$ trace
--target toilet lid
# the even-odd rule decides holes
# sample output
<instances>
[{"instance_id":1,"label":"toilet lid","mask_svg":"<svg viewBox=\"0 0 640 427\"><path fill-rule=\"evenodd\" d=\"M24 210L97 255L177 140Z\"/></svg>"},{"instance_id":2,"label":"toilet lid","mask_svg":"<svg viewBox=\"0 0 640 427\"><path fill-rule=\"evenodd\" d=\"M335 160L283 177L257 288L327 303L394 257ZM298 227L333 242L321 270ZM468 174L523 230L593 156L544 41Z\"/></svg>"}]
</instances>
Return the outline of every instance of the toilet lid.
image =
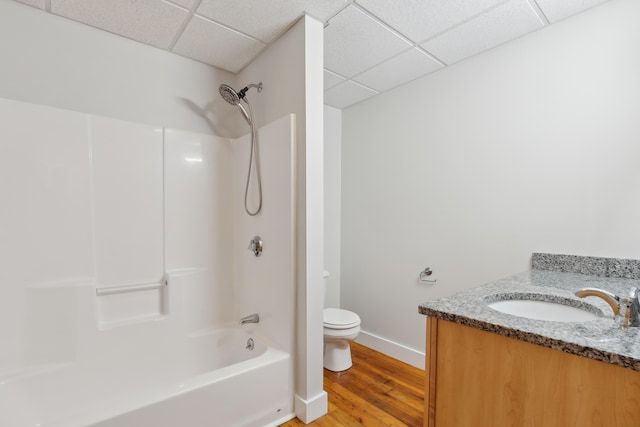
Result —
<instances>
[{"instance_id":1,"label":"toilet lid","mask_svg":"<svg viewBox=\"0 0 640 427\"><path fill-rule=\"evenodd\" d=\"M360 325L360 318L356 313L346 310L335 308L324 308L323 317L324 326L331 329L348 329Z\"/></svg>"}]
</instances>

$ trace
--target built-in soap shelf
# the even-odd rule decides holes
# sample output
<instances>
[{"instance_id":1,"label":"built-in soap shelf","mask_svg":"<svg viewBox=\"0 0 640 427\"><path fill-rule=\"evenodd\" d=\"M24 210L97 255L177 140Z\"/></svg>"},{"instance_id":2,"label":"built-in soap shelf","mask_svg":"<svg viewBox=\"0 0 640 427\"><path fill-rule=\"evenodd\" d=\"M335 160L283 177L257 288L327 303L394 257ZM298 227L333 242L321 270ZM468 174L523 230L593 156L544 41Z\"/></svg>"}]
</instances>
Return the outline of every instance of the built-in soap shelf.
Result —
<instances>
[{"instance_id":1,"label":"built-in soap shelf","mask_svg":"<svg viewBox=\"0 0 640 427\"><path fill-rule=\"evenodd\" d=\"M166 275L159 281L115 286L96 287L96 303L98 327L102 330L151 320L157 320L163 317L167 311L167 290L169 281Z\"/></svg>"}]
</instances>

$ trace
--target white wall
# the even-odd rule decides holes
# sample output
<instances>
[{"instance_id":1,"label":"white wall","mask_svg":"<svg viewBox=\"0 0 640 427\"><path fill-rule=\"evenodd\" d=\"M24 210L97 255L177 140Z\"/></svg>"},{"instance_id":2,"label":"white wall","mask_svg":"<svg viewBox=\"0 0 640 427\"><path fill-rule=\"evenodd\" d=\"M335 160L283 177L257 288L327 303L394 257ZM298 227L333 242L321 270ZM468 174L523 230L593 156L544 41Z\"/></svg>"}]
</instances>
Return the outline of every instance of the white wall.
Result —
<instances>
[{"instance_id":1,"label":"white wall","mask_svg":"<svg viewBox=\"0 0 640 427\"><path fill-rule=\"evenodd\" d=\"M325 105L324 110L324 206L325 228L325 246L324 250L325 266L330 275L327 282L327 288L325 306L330 307L340 307L340 240L341 192L342 120L342 110Z\"/></svg>"},{"instance_id":2,"label":"white wall","mask_svg":"<svg viewBox=\"0 0 640 427\"><path fill-rule=\"evenodd\" d=\"M0 1L0 50L3 64L0 68L0 97L153 125L159 125L223 136L238 136L241 123L236 110L230 107L218 94L219 83L235 84L235 75L204 64L78 23L71 21L13 1Z\"/></svg>"},{"instance_id":3,"label":"white wall","mask_svg":"<svg viewBox=\"0 0 640 427\"><path fill-rule=\"evenodd\" d=\"M296 155L297 181L297 211L296 215L297 237L297 282L296 305L297 309L296 330L297 359L296 374L296 415L305 422L309 422L327 412L327 396L323 389L322 353L323 349L322 303L322 274L324 265L323 172L323 24L305 15L286 33L240 73L237 79L239 85L262 81L265 89L259 94L250 91L250 102L261 124L290 113L296 114L297 138Z\"/></svg>"},{"instance_id":4,"label":"white wall","mask_svg":"<svg viewBox=\"0 0 640 427\"><path fill-rule=\"evenodd\" d=\"M419 303L528 269L533 251L640 259L640 143L640 25L640 3L635 0L613 0L608 3L343 111L342 218L342 306L360 313L364 331L419 351L424 351L425 318L416 312ZM426 266L433 268L438 282L433 286L417 283L418 273Z\"/></svg>"}]
</instances>

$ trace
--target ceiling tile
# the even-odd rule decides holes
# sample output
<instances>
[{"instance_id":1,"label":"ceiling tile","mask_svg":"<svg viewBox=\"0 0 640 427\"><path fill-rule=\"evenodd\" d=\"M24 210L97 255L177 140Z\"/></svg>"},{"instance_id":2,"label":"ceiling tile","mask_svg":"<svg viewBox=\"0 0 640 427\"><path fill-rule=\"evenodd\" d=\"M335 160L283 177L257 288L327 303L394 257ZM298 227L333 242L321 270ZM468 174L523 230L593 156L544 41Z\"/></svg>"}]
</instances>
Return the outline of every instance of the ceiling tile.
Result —
<instances>
[{"instance_id":1,"label":"ceiling tile","mask_svg":"<svg viewBox=\"0 0 640 427\"><path fill-rule=\"evenodd\" d=\"M42 9L46 8L45 7L45 5L44 0L15 0L21 3L23 3L30 6Z\"/></svg>"},{"instance_id":2,"label":"ceiling tile","mask_svg":"<svg viewBox=\"0 0 640 427\"><path fill-rule=\"evenodd\" d=\"M421 45L426 50L437 58L448 64L454 63L504 43L542 27L543 23L526 0L510 0L502 5L486 12L479 16L436 37Z\"/></svg>"},{"instance_id":3,"label":"ceiling tile","mask_svg":"<svg viewBox=\"0 0 640 427\"><path fill-rule=\"evenodd\" d=\"M139 0L135 1L125 0L51 0L51 9L53 13L154 46L167 49L187 16L187 12L180 8L160 0Z\"/></svg>"},{"instance_id":4,"label":"ceiling tile","mask_svg":"<svg viewBox=\"0 0 640 427\"><path fill-rule=\"evenodd\" d=\"M378 94L378 92L371 90L351 81L346 81L324 92L324 103L337 108L343 108Z\"/></svg>"},{"instance_id":5,"label":"ceiling tile","mask_svg":"<svg viewBox=\"0 0 640 427\"><path fill-rule=\"evenodd\" d=\"M325 90L329 89L346 80L345 78L325 69L324 72L324 90Z\"/></svg>"},{"instance_id":6,"label":"ceiling tile","mask_svg":"<svg viewBox=\"0 0 640 427\"><path fill-rule=\"evenodd\" d=\"M394 33L377 21L354 6L349 6L329 21L329 25L325 28L324 35L325 44L324 49L325 66L329 69L348 77L358 74L379 63L408 49L412 45Z\"/></svg>"},{"instance_id":7,"label":"ceiling tile","mask_svg":"<svg viewBox=\"0 0 640 427\"><path fill-rule=\"evenodd\" d=\"M174 47L173 52L214 66L234 73L238 72L254 58L266 45L260 42L200 17L194 15Z\"/></svg>"},{"instance_id":8,"label":"ceiling tile","mask_svg":"<svg viewBox=\"0 0 640 427\"><path fill-rule=\"evenodd\" d=\"M361 83L369 87L378 91L384 91L400 85L430 73L443 67L443 65L434 60L418 48L413 48L353 78L356 82Z\"/></svg>"},{"instance_id":9,"label":"ceiling tile","mask_svg":"<svg viewBox=\"0 0 640 427\"><path fill-rule=\"evenodd\" d=\"M394 1L384 0L357 0L357 3L416 43L422 42L478 14L487 9L505 1L506 0L450 0L442 1L399 0Z\"/></svg>"},{"instance_id":10,"label":"ceiling tile","mask_svg":"<svg viewBox=\"0 0 640 427\"><path fill-rule=\"evenodd\" d=\"M553 23L590 8L603 3L608 0L537 0L537 3L549 21L549 22Z\"/></svg>"},{"instance_id":11,"label":"ceiling tile","mask_svg":"<svg viewBox=\"0 0 640 427\"><path fill-rule=\"evenodd\" d=\"M302 1L298 0L244 0L241 4L236 0L203 0L195 13L268 43L281 34L306 12L310 15L315 17L323 22L345 5L345 0L326 0L320 1L306 0Z\"/></svg>"}]
</instances>

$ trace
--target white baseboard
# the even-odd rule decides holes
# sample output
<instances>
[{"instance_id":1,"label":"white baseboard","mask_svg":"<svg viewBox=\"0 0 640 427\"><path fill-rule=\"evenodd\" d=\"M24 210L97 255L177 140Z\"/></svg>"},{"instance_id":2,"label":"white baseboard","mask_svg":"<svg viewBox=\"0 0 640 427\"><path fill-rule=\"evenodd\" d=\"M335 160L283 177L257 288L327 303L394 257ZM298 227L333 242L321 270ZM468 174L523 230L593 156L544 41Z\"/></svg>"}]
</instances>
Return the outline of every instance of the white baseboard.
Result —
<instances>
[{"instance_id":1,"label":"white baseboard","mask_svg":"<svg viewBox=\"0 0 640 427\"><path fill-rule=\"evenodd\" d=\"M328 410L328 396L326 392L322 391L323 392L312 399L306 400L297 395L294 397L295 413L297 417L306 424L308 424L318 418L326 414Z\"/></svg>"},{"instance_id":2,"label":"white baseboard","mask_svg":"<svg viewBox=\"0 0 640 427\"><path fill-rule=\"evenodd\" d=\"M295 413L291 413L265 426L266 427L277 427L284 423L296 418L296 417Z\"/></svg>"},{"instance_id":3,"label":"white baseboard","mask_svg":"<svg viewBox=\"0 0 640 427\"><path fill-rule=\"evenodd\" d=\"M394 342L363 330L362 329L355 341L361 344L420 369L425 370L425 353Z\"/></svg>"}]
</instances>

